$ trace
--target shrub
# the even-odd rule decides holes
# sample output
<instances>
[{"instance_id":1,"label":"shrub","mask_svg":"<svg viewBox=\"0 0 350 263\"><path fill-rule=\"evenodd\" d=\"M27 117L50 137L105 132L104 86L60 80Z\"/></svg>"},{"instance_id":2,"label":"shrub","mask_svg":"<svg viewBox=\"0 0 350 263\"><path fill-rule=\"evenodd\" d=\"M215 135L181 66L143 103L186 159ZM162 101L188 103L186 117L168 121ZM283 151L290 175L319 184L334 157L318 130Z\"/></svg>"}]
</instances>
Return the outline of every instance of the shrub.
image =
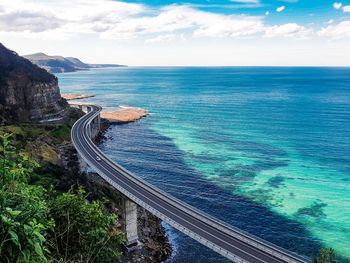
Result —
<instances>
[{"instance_id":1,"label":"shrub","mask_svg":"<svg viewBox=\"0 0 350 263\"><path fill-rule=\"evenodd\" d=\"M88 202L86 199L86 192L80 187L76 194L72 191L60 195L51 202L51 214L56 223L52 236L52 241L56 250L55 258L62 258L69 261L98 262L114 262L120 259L120 254L117 247L123 242L123 234L113 228L116 219L115 215L110 215L104 211L103 203L98 201Z\"/></svg>"},{"instance_id":2,"label":"shrub","mask_svg":"<svg viewBox=\"0 0 350 263\"><path fill-rule=\"evenodd\" d=\"M15 149L11 144L11 134L2 134L0 138L0 262L116 262L121 258L117 247L124 242L123 234L114 228L116 216L105 211L103 202L97 201L87 202L87 195L81 187L75 192L61 193L53 191L49 193L42 186L30 184L29 178L35 175L34 171L39 165L32 161L24 154L17 154Z\"/></svg>"},{"instance_id":3,"label":"shrub","mask_svg":"<svg viewBox=\"0 0 350 263\"><path fill-rule=\"evenodd\" d=\"M25 155L16 156L9 142L10 134L0 135L1 149L1 174L2 184L0 188L0 254L4 261L11 262L23 262L46 261L45 253L48 251L45 245L46 237L46 231L52 226L53 222L47 216L49 211L45 195L45 191L41 186L27 185L28 177L37 165L35 162L31 162Z\"/></svg>"}]
</instances>

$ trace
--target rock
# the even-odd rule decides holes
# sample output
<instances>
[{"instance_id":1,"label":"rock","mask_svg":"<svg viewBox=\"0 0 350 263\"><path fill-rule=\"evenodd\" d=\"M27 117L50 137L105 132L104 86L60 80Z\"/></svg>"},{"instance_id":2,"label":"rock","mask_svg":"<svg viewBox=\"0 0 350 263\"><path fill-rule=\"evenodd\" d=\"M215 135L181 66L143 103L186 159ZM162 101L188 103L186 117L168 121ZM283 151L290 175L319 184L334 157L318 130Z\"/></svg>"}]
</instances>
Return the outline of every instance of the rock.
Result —
<instances>
[{"instance_id":1,"label":"rock","mask_svg":"<svg viewBox=\"0 0 350 263\"><path fill-rule=\"evenodd\" d=\"M61 97L57 78L46 71L33 64L29 61L19 56L14 52L6 48L0 42L0 116L4 116L9 121L32 122L36 122L47 119L56 118L64 116L68 108L67 102Z\"/></svg>"},{"instance_id":2,"label":"rock","mask_svg":"<svg viewBox=\"0 0 350 263\"><path fill-rule=\"evenodd\" d=\"M101 118L107 119L110 123L118 124L123 123L133 122L145 117L149 115L149 114L146 110L138 108L133 108L129 107L131 108L122 108L118 110L111 112L107 112L105 111L101 112Z\"/></svg>"},{"instance_id":3,"label":"rock","mask_svg":"<svg viewBox=\"0 0 350 263\"><path fill-rule=\"evenodd\" d=\"M62 94L62 97L67 100L75 100L88 98L95 97L95 95L91 94Z\"/></svg>"},{"instance_id":4,"label":"rock","mask_svg":"<svg viewBox=\"0 0 350 263\"><path fill-rule=\"evenodd\" d=\"M129 251L125 248L123 249L124 253L122 260L123 263L129 262L132 263L159 263L164 261L171 256L172 249L165 231L161 223L161 220L144 209L138 206L137 210L138 218L138 231L139 241L143 244L136 249ZM100 199L107 199L108 201L109 211L115 213L118 217L118 222L117 226L120 226L120 229L124 229L125 224L123 202L124 196L100 177L97 173L89 173L81 175L79 181L91 194L90 197ZM103 132L99 134L99 135L96 141L100 142L104 139ZM105 131L109 126L109 123L105 122L103 126Z\"/></svg>"}]
</instances>

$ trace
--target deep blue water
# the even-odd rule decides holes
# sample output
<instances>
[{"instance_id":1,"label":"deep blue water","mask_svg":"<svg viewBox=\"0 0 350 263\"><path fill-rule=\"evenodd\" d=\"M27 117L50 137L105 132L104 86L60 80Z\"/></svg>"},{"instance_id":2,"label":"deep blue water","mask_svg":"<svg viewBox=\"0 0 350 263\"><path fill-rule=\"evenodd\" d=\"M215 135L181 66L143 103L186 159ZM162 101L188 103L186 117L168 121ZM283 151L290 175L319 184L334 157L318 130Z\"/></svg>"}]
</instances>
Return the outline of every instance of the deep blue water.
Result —
<instances>
[{"instance_id":1,"label":"deep blue water","mask_svg":"<svg viewBox=\"0 0 350 263\"><path fill-rule=\"evenodd\" d=\"M116 108L121 105L146 108L152 115L136 123L112 127L107 133L109 139L100 147L116 161L143 178L175 196L231 224L300 254L311 256L322 246L333 247L345 263L350 256L350 68L293 68L226 67L222 68L127 68L96 70L58 75L62 92L93 93L97 96L90 100L102 105L107 109ZM168 226L166 228L174 247L174 254L170 262L226 262L226 260Z\"/></svg>"}]
</instances>

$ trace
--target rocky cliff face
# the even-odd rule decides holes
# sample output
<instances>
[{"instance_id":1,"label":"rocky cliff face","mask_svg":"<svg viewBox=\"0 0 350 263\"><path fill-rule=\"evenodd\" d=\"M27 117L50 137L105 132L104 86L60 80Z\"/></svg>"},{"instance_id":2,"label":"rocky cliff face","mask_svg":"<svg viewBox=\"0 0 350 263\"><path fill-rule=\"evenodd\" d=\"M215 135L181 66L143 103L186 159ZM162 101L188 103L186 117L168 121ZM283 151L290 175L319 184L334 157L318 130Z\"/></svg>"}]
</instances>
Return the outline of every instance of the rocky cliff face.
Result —
<instances>
[{"instance_id":1,"label":"rocky cliff face","mask_svg":"<svg viewBox=\"0 0 350 263\"><path fill-rule=\"evenodd\" d=\"M68 106L65 100L61 98L57 78L46 71L31 63L30 61L19 56L14 52L6 48L0 42L0 115L8 121L20 121L25 122L30 121L34 122L52 118L59 118L63 116L67 110Z\"/></svg>"}]
</instances>

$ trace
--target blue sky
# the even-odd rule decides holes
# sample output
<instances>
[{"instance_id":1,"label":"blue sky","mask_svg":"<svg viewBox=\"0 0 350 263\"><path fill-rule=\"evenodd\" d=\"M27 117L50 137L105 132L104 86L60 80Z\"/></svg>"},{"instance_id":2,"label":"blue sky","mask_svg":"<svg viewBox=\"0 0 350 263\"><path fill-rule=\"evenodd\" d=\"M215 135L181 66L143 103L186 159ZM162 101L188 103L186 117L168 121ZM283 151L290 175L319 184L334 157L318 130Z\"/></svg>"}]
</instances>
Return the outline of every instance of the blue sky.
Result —
<instances>
[{"instance_id":1,"label":"blue sky","mask_svg":"<svg viewBox=\"0 0 350 263\"><path fill-rule=\"evenodd\" d=\"M173 4L180 5L191 5L202 10L216 13L229 14L244 14L258 16L263 16L267 10L270 14L266 19L272 22L277 22L296 21L304 23L321 23L330 19L335 19L350 18L350 13L345 13L335 9L332 5L338 1L328 0L263 0L259 1L249 0L245 1L215 0L191 0L185 1L163 0L128 0L124 2L135 3L141 3L156 7L160 7ZM284 14L283 16L279 15L276 9L281 6L285 6ZM340 1L345 7L348 3L350 6L350 1Z\"/></svg>"},{"instance_id":2,"label":"blue sky","mask_svg":"<svg viewBox=\"0 0 350 263\"><path fill-rule=\"evenodd\" d=\"M165 66L194 65L202 66L257 65L273 65L282 66L287 65L350 66L350 1L308 0L193 0L184 1L164 0L126 0L122 1L112 0L0 0L0 39L6 45L22 54L38 52L68 56L75 56L89 62L112 63L119 63L131 65L161 65Z\"/></svg>"}]
</instances>

